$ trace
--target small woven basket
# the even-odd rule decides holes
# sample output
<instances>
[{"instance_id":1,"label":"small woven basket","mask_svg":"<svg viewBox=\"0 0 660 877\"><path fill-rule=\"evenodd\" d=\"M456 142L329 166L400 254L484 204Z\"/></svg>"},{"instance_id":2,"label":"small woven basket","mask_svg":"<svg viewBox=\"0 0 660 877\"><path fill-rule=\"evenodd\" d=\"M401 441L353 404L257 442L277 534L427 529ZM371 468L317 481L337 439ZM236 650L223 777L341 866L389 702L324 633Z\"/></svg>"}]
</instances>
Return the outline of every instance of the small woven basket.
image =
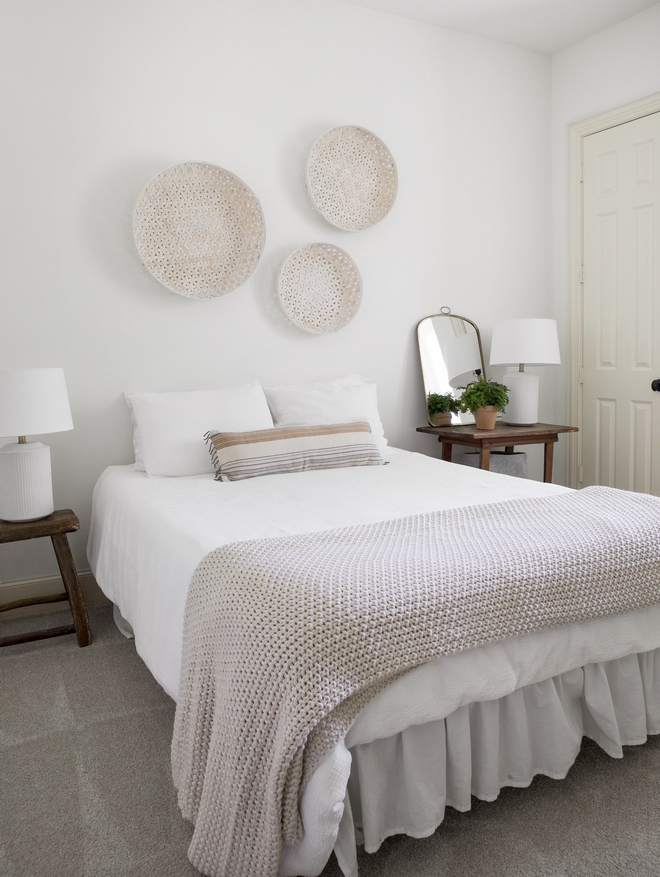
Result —
<instances>
[{"instance_id":1,"label":"small woven basket","mask_svg":"<svg viewBox=\"0 0 660 877\"><path fill-rule=\"evenodd\" d=\"M280 302L286 314L296 325L312 333L323 334L336 331L344 326L353 318L359 307L362 290L362 281L356 265L345 251L333 245L322 243L314 243L298 249L287 258L280 271L277 286Z\"/></svg>"},{"instance_id":2,"label":"small woven basket","mask_svg":"<svg viewBox=\"0 0 660 877\"><path fill-rule=\"evenodd\" d=\"M383 142L371 132L358 126L340 126L325 132L313 145L306 164L306 185L312 202L321 215L334 226L347 231L363 230L381 221L391 208L396 197L398 183L396 165L390 152Z\"/></svg>"}]
</instances>

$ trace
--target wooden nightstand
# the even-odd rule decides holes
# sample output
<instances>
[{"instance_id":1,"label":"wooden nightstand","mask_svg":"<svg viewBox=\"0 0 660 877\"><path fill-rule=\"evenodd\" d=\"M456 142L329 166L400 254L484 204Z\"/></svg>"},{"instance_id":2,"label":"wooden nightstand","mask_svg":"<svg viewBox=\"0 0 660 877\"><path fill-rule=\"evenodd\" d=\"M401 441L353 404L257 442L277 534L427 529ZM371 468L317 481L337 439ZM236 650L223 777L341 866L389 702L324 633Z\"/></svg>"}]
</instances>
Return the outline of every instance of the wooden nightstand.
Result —
<instances>
[{"instance_id":1,"label":"wooden nightstand","mask_svg":"<svg viewBox=\"0 0 660 877\"><path fill-rule=\"evenodd\" d=\"M57 510L47 517L36 521L20 522L8 522L0 521L0 543L5 543L50 536L64 584L65 592L57 594L20 600L0 605L0 612L27 606L68 600L73 618L73 624L57 628L35 631L20 635L0 638L0 647L57 636L75 633L80 647L90 645L92 638L87 613L80 583L68 542L67 533L77 531L79 527L79 520L71 509Z\"/></svg>"},{"instance_id":2,"label":"wooden nightstand","mask_svg":"<svg viewBox=\"0 0 660 877\"><path fill-rule=\"evenodd\" d=\"M475 425L459 425L443 427L418 427L417 431L435 435L442 444L442 460L451 461L453 444L457 444L471 446L478 449L480 454L480 469L489 469L491 447L505 447L506 453L512 453L515 445L544 443L544 482L552 482L553 454L554 443L558 441L558 434L578 431L577 427L539 423L527 426L513 426L497 422L494 430L478 430Z\"/></svg>"}]
</instances>

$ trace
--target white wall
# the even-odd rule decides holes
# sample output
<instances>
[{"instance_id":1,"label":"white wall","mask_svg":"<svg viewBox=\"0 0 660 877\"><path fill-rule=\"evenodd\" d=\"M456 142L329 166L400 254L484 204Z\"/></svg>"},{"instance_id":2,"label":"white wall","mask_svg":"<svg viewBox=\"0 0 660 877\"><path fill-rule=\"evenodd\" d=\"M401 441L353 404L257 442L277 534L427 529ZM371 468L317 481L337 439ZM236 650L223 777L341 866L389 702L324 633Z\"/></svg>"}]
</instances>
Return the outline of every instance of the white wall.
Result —
<instances>
[{"instance_id":1,"label":"white wall","mask_svg":"<svg viewBox=\"0 0 660 877\"><path fill-rule=\"evenodd\" d=\"M131 433L122 391L208 388L258 379L265 384L325 378L356 371L377 381L383 422L392 445L438 454L439 444L414 432L425 419L414 330L418 319L446 305L478 322L488 349L491 326L500 317L550 316L550 61L546 56L331 0L122 0L95 4L85 0L5 0L0 34L2 274L0 367L64 366L76 430L44 438L52 447L56 507L73 507L83 522L83 531L71 539L78 564L86 566L84 551L93 484L105 466L131 460ZM237 173L259 196L267 223L266 249L258 270L242 288L213 301L193 301L166 291L140 265L131 242L131 210L141 187L162 168L185 160L207 160ZM361 124L383 138L397 160L400 184L396 206L380 225L355 235L333 229L315 213L304 190L303 165L309 146L325 129L340 124ZM278 308L274 287L277 268L292 250L313 240L337 243L355 258L364 279L363 303L354 321L335 335L312 336L291 325ZM55 570L47 542L2 546L0 580L18 579Z\"/></svg>"},{"instance_id":2,"label":"white wall","mask_svg":"<svg viewBox=\"0 0 660 877\"><path fill-rule=\"evenodd\" d=\"M660 4L659 4L554 56L552 62L553 214L554 263L553 306L560 330L560 338L565 341L568 299L568 125L660 91ZM566 372L564 368L557 374L556 393L556 415L563 422L568 422ZM566 445L560 441L556 463L557 480L566 477ZM563 358L565 362L567 350L563 344Z\"/></svg>"}]
</instances>

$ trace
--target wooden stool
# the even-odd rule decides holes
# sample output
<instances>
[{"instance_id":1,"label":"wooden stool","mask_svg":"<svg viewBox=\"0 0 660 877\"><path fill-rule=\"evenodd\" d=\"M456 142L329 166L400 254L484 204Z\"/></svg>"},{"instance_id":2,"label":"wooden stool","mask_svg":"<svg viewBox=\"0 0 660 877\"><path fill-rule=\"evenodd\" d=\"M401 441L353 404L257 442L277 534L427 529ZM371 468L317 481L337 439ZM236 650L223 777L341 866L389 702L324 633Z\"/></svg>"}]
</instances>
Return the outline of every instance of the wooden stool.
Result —
<instances>
[{"instance_id":1,"label":"wooden stool","mask_svg":"<svg viewBox=\"0 0 660 877\"><path fill-rule=\"evenodd\" d=\"M0 647L46 638L75 633L80 647L91 644L92 637L82 591L66 534L79 530L79 520L71 509L57 510L47 517L36 521L18 522L10 522L0 521L0 543L6 543L41 537L50 536L52 542L65 589L63 593L14 601L0 605L0 612L27 606L68 600L73 618L73 624L19 635L0 638Z\"/></svg>"}]
</instances>

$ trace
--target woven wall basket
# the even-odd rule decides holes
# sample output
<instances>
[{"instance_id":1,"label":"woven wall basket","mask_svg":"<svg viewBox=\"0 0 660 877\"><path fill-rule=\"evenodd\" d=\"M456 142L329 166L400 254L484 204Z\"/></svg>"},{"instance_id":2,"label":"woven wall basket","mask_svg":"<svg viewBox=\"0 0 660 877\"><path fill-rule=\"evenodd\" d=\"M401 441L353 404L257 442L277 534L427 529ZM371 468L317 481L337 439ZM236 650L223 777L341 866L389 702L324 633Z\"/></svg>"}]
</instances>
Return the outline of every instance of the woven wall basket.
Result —
<instances>
[{"instance_id":1,"label":"woven wall basket","mask_svg":"<svg viewBox=\"0 0 660 877\"><path fill-rule=\"evenodd\" d=\"M265 243L265 226L261 207L254 193L235 175L217 166L199 162L189 162L167 168L154 177L141 192L136 204L133 219L134 239L141 261L152 275L171 291L196 299L210 299L229 292L244 283L257 267Z\"/></svg>"},{"instance_id":2,"label":"woven wall basket","mask_svg":"<svg viewBox=\"0 0 660 877\"><path fill-rule=\"evenodd\" d=\"M323 217L333 225L344 230L357 231L373 226L384 218L393 205L397 191L397 172L393 157L383 142L371 132L356 126L341 126L329 130L315 142L308 157L306 168L306 183L311 200Z\"/></svg>"},{"instance_id":3,"label":"woven wall basket","mask_svg":"<svg viewBox=\"0 0 660 877\"><path fill-rule=\"evenodd\" d=\"M347 324L357 312L361 299L362 281L356 265L344 250L330 244L316 243L302 247L290 255L281 268L278 279L278 293L281 304L288 317L297 325L307 331L319 334L334 332Z\"/></svg>"}]
</instances>

